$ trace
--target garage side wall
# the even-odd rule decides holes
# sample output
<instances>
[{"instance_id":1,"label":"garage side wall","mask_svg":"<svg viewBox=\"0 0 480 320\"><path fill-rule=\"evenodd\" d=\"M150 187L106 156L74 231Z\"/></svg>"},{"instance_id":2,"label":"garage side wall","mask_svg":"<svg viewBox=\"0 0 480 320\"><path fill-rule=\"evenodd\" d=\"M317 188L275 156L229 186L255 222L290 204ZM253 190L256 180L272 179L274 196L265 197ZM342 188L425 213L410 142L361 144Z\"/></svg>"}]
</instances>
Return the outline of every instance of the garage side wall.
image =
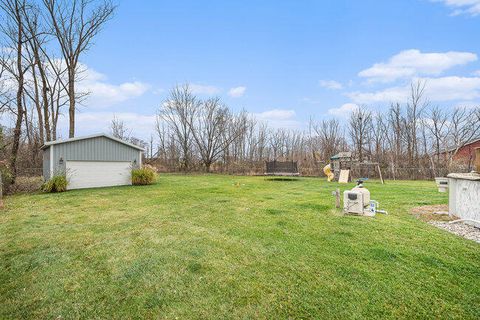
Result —
<instances>
[{"instance_id":1,"label":"garage side wall","mask_svg":"<svg viewBox=\"0 0 480 320\"><path fill-rule=\"evenodd\" d=\"M50 147L46 147L48 148L43 149L43 175L44 179L48 180L50 176Z\"/></svg>"},{"instance_id":2,"label":"garage side wall","mask_svg":"<svg viewBox=\"0 0 480 320\"><path fill-rule=\"evenodd\" d=\"M66 161L72 160L81 161L127 161L132 162L136 161L137 165L141 163L140 154L139 150L105 137L97 137L93 138L53 145L53 152L53 161L54 174L61 174L65 173L66 167Z\"/></svg>"}]
</instances>

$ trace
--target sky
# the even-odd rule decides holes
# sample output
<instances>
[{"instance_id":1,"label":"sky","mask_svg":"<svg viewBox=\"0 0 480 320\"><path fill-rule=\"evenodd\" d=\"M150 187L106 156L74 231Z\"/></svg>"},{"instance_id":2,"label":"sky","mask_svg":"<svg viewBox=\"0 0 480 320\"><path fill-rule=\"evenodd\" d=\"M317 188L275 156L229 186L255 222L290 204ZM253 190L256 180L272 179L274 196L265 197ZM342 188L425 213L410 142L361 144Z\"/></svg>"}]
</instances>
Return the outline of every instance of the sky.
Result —
<instances>
[{"instance_id":1,"label":"sky","mask_svg":"<svg viewBox=\"0 0 480 320\"><path fill-rule=\"evenodd\" d=\"M315 0L234 0L226 1L208 0L142 1L120 0L114 17L96 38L94 45L80 60L88 69L86 79L78 86L92 93L80 108L77 117L77 135L108 131L113 115L125 122L135 136L148 140L154 132L155 114L173 86L188 82L194 92L201 97L220 96L235 112L243 109L275 128L303 129L311 116L319 120L334 117L345 120L351 111L360 105L375 110L387 109L392 102L406 102L410 82L420 79L426 83L426 96L432 105L453 108L460 105L471 106L480 103L480 0ZM62 122L62 135L66 136L67 122L65 117Z\"/></svg>"}]
</instances>

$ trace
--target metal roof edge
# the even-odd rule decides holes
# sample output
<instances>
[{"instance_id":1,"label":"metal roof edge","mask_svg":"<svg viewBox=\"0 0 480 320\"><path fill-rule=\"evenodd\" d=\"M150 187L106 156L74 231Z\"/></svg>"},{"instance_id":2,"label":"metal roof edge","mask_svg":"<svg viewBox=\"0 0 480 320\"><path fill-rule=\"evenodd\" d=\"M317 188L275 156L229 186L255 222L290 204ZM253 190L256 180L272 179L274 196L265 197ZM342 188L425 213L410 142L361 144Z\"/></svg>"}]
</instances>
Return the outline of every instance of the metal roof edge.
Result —
<instances>
[{"instance_id":1,"label":"metal roof edge","mask_svg":"<svg viewBox=\"0 0 480 320\"><path fill-rule=\"evenodd\" d=\"M50 146L60 144L66 143L83 140L95 138L100 137L104 137L115 141L126 145L139 150L142 151L146 151L141 147L129 142L120 139L104 133L96 133L98 134L93 134L85 136L71 138L63 140L57 140L46 142L40 149L44 149Z\"/></svg>"}]
</instances>

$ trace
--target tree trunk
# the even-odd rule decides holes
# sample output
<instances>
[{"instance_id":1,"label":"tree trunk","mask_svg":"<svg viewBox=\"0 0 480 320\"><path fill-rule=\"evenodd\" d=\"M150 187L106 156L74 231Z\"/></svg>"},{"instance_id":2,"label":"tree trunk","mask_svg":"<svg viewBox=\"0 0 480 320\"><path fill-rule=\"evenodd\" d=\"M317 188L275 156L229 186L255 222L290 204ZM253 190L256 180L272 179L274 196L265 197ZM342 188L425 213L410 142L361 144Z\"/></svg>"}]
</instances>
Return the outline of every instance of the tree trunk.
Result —
<instances>
[{"instance_id":1,"label":"tree trunk","mask_svg":"<svg viewBox=\"0 0 480 320\"><path fill-rule=\"evenodd\" d=\"M75 134L75 75L74 68L72 65L69 70L68 79L68 85L69 107L69 138L74 138Z\"/></svg>"},{"instance_id":2,"label":"tree trunk","mask_svg":"<svg viewBox=\"0 0 480 320\"><path fill-rule=\"evenodd\" d=\"M23 107L24 75L22 61L22 53L23 31L23 27L21 21L18 21L17 58L18 80L18 87L16 95L17 113L16 121L14 131L14 135L12 145L10 160L10 166L12 173L12 184L15 182L17 171L16 165L18 152L20 143L21 131L22 124L24 112Z\"/></svg>"},{"instance_id":3,"label":"tree trunk","mask_svg":"<svg viewBox=\"0 0 480 320\"><path fill-rule=\"evenodd\" d=\"M57 127L58 119L60 108L59 104L60 102L60 92L58 92L56 98L54 93L51 90L50 95L50 108L51 112L50 116L52 120L51 135L51 139L56 141L57 137Z\"/></svg>"},{"instance_id":4,"label":"tree trunk","mask_svg":"<svg viewBox=\"0 0 480 320\"><path fill-rule=\"evenodd\" d=\"M37 111L38 119L40 141L41 144L43 144L45 140L44 139L44 125L42 112L42 108L40 104L38 85L38 82L35 69L35 65L32 65L32 74L34 85L34 93L35 99L34 103ZM37 59L36 57L35 60Z\"/></svg>"},{"instance_id":5,"label":"tree trunk","mask_svg":"<svg viewBox=\"0 0 480 320\"><path fill-rule=\"evenodd\" d=\"M10 166L12 173L12 183L16 182L15 181L17 171L16 164L19 147L20 144L21 130L23 119L23 115L24 115L22 98L23 92L23 84L21 85L17 91L17 116L14 130L14 134L11 153L10 160ZM22 84L23 82L23 74L19 79L21 78Z\"/></svg>"},{"instance_id":6,"label":"tree trunk","mask_svg":"<svg viewBox=\"0 0 480 320\"><path fill-rule=\"evenodd\" d=\"M211 161L207 161L206 163L205 161L205 169L206 173L210 173L211 171L211 166L212 162Z\"/></svg>"},{"instance_id":7,"label":"tree trunk","mask_svg":"<svg viewBox=\"0 0 480 320\"><path fill-rule=\"evenodd\" d=\"M51 141L51 133L49 112L48 95L48 90L49 90L46 79L47 75L45 73L44 66L41 61L37 50L35 50L35 57L40 74L42 84L43 114L44 119L43 124L45 133L45 137L46 141ZM43 144L43 138L42 141Z\"/></svg>"}]
</instances>

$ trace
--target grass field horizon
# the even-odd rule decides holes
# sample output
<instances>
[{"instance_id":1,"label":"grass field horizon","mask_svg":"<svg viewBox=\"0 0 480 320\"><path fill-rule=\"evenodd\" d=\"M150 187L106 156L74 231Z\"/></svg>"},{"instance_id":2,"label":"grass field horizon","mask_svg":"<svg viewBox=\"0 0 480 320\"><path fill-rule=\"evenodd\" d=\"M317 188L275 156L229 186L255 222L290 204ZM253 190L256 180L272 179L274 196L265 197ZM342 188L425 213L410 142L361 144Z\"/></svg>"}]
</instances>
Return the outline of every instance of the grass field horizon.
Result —
<instances>
[{"instance_id":1,"label":"grass field horizon","mask_svg":"<svg viewBox=\"0 0 480 320\"><path fill-rule=\"evenodd\" d=\"M372 180L365 183L372 195L389 214L371 218L342 215L341 210L335 209L332 191L339 187L342 192L355 184L327 183L324 178L300 178L288 181L245 176L161 174L154 185L137 187L132 186L77 190L59 194L24 194L5 197L5 210L0 213L0 319L85 318L153 318L157 319L296 318L449 318L478 319L480 290L480 245L421 222L410 214L410 209L417 206L447 203L447 195L438 192L433 181L387 181L385 185Z\"/></svg>"}]
</instances>

